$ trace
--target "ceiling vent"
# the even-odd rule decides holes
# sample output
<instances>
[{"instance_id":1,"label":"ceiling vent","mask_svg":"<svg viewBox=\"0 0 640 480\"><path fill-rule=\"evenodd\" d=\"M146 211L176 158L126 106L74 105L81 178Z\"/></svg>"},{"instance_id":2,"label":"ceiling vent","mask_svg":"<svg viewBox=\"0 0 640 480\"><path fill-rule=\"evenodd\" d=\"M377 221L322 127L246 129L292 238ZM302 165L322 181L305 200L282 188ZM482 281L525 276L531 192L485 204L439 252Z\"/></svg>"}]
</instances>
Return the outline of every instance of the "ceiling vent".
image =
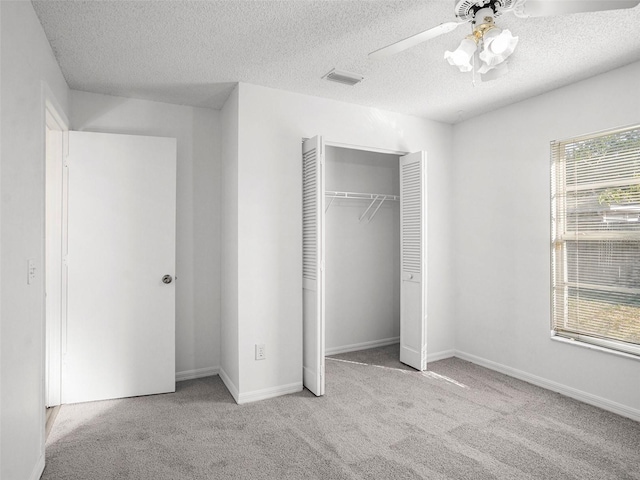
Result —
<instances>
[{"instance_id":1,"label":"ceiling vent","mask_svg":"<svg viewBox=\"0 0 640 480\"><path fill-rule=\"evenodd\" d=\"M339 71L333 68L331 71L321 78L331 81L347 85L353 86L362 81L364 77L361 75L343 71Z\"/></svg>"}]
</instances>

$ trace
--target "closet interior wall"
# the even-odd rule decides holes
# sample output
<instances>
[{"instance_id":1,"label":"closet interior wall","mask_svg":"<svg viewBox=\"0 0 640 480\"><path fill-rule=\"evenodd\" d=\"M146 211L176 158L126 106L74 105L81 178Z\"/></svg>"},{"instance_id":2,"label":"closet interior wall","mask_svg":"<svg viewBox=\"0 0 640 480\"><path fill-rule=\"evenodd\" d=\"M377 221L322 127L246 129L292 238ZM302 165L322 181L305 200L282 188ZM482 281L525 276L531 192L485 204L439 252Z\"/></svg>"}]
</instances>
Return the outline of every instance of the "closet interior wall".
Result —
<instances>
[{"instance_id":1,"label":"closet interior wall","mask_svg":"<svg viewBox=\"0 0 640 480\"><path fill-rule=\"evenodd\" d=\"M386 200L369 221L379 201L372 206L362 220L358 220L370 205L371 200L332 198L326 196L327 204L325 232L326 295L325 354L332 354L358 350L375 346L399 342L400 318L400 223L399 201ZM326 191L384 194L399 196L399 157L395 155L328 146L325 155L326 166L325 175Z\"/></svg>"}]
</instances>

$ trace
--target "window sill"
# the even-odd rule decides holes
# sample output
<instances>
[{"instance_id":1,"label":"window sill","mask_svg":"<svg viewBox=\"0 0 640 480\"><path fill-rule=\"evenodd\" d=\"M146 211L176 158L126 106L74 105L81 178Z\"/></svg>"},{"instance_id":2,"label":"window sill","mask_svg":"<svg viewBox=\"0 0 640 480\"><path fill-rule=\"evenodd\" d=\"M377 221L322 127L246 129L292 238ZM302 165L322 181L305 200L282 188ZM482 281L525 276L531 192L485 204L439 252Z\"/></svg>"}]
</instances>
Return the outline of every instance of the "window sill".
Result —
<instances>
[{"instance_id":1,"label":"window sill","mask_svg":"<svg viewBox=\"0 0 640 480\"><path fill-rule=\"evenodd\" d=\"M600 351L606 353L631 359L635 360L640 361L640 356L634 354L621 351L590 343L576 339L568 338L562 336L556 335L552 333L550 340L579 347Z\"/></svg>"}]
</instances>

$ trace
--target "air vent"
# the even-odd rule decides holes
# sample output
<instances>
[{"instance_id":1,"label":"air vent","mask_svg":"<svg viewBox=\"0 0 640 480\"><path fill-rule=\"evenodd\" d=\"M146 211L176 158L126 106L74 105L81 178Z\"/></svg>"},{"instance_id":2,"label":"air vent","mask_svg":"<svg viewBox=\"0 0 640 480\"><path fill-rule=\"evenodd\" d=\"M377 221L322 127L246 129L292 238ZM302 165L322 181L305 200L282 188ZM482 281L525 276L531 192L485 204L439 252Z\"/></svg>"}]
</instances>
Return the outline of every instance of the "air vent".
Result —
<instances>
[{"instance_id":1,"label":"air vent","mask_svg":"<svg viewBox=\"0 0 640 480\"><path fill-rule=\"evenodd\" d=\"M364 77L361 75L343 71L339 71L335 69L333 69L322 78L327 80L352 86L362 81Z\"/></svg>"}]
</instances>

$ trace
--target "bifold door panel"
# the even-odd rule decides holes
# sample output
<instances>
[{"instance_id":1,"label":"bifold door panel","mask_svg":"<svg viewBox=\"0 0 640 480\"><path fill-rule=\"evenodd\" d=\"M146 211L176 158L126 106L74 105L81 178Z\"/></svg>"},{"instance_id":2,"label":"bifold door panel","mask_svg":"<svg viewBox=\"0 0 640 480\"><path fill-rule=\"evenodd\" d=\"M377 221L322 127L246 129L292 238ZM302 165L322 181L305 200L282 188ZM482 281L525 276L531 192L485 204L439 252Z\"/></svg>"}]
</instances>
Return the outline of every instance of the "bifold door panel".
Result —
<instances>
[{"instance_id":1,"label":"bifold door panel","mask_svg":"<svg viewBox=\"0 0 640 480\"><path fill-rule=\"evenodd\" d=\"M400 338L400 361L420 371L427 369L426 326L426 172L426 152L418 152L401 157L400 162L401 206L401 315Z\"/></svg>"},{"instance_id":2,"label":"bifold door panel","mask_svg":"<svg viewBox=\"0 0 640 480\"><path fill-rule=\"evenodd\" d=\"M304 141L303 148L303 382L304 386L317 396L324 395L325 386L324 371L325 330L324 321L325 312L324 303L324 213L324 147L321 136Z\"/></svg>"}]
</instances>

